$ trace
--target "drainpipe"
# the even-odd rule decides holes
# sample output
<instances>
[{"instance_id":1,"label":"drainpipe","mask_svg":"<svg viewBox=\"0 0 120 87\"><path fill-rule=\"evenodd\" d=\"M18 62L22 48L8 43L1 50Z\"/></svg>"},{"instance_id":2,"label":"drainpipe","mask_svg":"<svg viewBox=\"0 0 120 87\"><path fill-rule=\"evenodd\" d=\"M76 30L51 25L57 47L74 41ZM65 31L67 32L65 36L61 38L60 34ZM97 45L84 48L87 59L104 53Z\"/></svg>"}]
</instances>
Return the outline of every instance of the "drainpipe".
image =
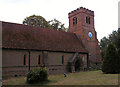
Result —
<instances>
[{"instance_id":1,"label":"drainpipe","mask_svg":"<svg viewBox=\"0 0 120 87\"><path fill-rule=\"evenodd\" d=\"M29 52L29 62L28 67L28 71L30 71L30 50Z\"/></svg>"}]
</instances>

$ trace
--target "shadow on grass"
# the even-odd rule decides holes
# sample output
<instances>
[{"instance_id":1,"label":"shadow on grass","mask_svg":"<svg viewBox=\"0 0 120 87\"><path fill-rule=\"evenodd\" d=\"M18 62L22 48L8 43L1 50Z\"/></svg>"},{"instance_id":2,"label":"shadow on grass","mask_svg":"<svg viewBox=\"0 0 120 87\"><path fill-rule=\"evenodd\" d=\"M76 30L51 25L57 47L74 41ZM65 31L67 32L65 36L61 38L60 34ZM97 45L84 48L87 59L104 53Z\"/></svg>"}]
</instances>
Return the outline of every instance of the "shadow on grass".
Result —
<instances>
[{"instance_id":1,"label":"shadow on grass","mask_svg":"<svg viewBox=\"0 0 120 87\"><path fill-rule=\"evenodd\" d=\"M46 80L48 81L44 81L37 83L31 83L31 84L26 82L26 85L46 85L52 82L51 80Z\"/></svg>"}]
</instances>

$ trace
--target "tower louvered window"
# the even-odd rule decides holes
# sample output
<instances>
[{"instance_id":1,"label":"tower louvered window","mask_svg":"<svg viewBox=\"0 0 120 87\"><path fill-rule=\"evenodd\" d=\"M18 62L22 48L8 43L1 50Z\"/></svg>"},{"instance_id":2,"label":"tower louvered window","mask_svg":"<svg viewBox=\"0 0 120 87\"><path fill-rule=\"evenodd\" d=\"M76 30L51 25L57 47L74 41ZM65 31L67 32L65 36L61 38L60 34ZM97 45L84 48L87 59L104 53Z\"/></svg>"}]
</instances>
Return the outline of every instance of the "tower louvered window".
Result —
<instances>
[{"instance_id":1,"label":"tower louvered window","mask_svg":"<svg viewBox=\"0 0 120 87\"><path fill-rule=\"evenodd\" d=\"M73 19L73 25L76 25L77 23L77 18L75 16Z\"/></svg>"},{"instance_id":2,"label":"tower louvered window","mask_svg":"<svg viewBox=\"0 0 120 87\"><path fill-rule=\"evenodd\" d=\"M89 24L90 24L90 17L86 17L86 23Z\"/></svg>"}]
</instances>

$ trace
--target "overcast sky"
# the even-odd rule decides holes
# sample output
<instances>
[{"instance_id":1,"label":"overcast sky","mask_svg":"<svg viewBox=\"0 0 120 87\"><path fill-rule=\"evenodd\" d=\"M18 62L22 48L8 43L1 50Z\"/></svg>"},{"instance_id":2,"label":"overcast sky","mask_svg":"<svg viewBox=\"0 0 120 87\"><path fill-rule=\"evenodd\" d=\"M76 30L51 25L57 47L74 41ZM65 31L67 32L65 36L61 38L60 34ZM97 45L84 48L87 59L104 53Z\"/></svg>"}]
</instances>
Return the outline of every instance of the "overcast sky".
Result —
<instances>
[{"instance_id":1,"label":"overcast sky","mask_svg":"<svg viewBox=\"0 0 120 87\"><path fill-rule=\"evenodd\" d=\"M118 28L118 4L119 0L0 0L0 21L4 21L9 22L18 23L22 24L23 19L34 14L37 15L43 16L47 21L51 20L55 18L64 23L67 28L69 24L68 19L68 13L82 6L83 7L87 8L94 11L95 17L95 28L97 32L97 34L98 40L99 40L105 36L108 36L113 30L117 30ZM120 28L120 25L119 26Z\"/></svg>"}]
</instances>

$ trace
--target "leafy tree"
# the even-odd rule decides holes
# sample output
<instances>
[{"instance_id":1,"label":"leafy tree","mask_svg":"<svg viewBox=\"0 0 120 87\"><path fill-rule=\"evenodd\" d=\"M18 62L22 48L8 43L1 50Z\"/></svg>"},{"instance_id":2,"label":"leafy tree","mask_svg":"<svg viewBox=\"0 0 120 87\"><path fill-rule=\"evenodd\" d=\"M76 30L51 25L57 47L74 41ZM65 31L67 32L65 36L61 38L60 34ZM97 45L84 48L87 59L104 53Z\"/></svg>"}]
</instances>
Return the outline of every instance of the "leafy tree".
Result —
<instances>
[{"instance_id":1,"label":"leafy tree","mask_svg":"<svg viewBox=\"0 0 120 87\"><path fill-rule=\"evenodd\" d=\"M45 18L41 17L43 16L32 15L28 17L27 17L23 20L23 24L27 25L38 26L44 28L49 28L57 30L67 31L67 28L65 28L64 24L63 24L59 21L57 19L49 20L51 21L46 21Z\"/></svg>"},{"instance_id":2,"label":"leafy tree","mask_svg":"<svg viewBox=\"0 0 120 87\"><path fill-rule=\"evenodd\" d=\"M49 23L52 29L55 29L65 31L68 29L64 27L64 24L63 24L59 21L56 19L52 19L54 20L50 20Z\"/></svg>"},{"instance_id":3,"label":"leafy tree","mask_svg":"<svg viewBox=\"0 0 120 87\"><path fill-rule=\"evenodd\" d=\"M115 47L112 43L109 43L109 44L106 50L104 60L103 58L102 71L105 73L118 73L119 71L119 67L118 69L119 63L119 57L117 51Z\"/></svg>"},{"instance_id":4,"label":"leafy tree","mask_svg":"<svg viewBox=\"0 0 120 87\"><path fill-rule=\"evenodd\" d=\"M116 44L117 39L118 35L118 32L117 31L113 31L112 34L109 35L109 42L111 42L115 44Z\"/></svg>"},{"instance_id":5,"label":"leafy tree","mask_svg":"<svg viewBox=\"0 0 120 87\"><path fill-rule=\"evenodd\" d=\"M41 17L43 16L32 15L28 17L27 17L23 20L23 24L27 25L38 26L44 28L49 28L49 24L48 23L45 19L46 18Z\"/></svg>"},{"instance_id":6,"label":"leafy tree","mask_svg":"<svg viewBox=\"0 0 120 87\"><path fill-rule=\"evenodd\" d=\"M111 34L107 37L103 37L105 38L101 39L100 44L101 54L103 59L103 65L107 64L104 62L104 61L106 58L106 54L108 50L107 49L108 46L111 42L113 44L115 48L118 53L118 59L117 60L119 64L120 62L120 27L117 31L113 31L112 34ZM118 71L119 73L120 71L120 64L117 65ZM104 67L103 70L104 72ZM116 64L117 64L117 63L116 62Z\"/></svg>"},{"instance_id":7,"label":"leafy tree","mask_svg":"<svg viewBox=\"0 0 120 87\"><path fill-rule=\"evenodd\" d=\"M118 51L118 47L119 49L120 47L119 48L120 44L119 46L120 42L118 42L120 35L120 31L119 33L120 30L117 31L113 31L112 34L111 34L107 37L102 38L100 42L100 46L102 58L104 58L106 47L107 47L109 43L113 43Z\"/></svg>"},{"instance_id":8,"label":"leafy tree","mask_svg":"<svg viewBox=\"0 0 120 87\"><path fill-rule=\"evenodd\" d=\"M101 39L100 44L101 53L102 59L104 58L104 54L107 46L109 42L108 38L104 37L105 38Z\"/></svg>"}]
</instances>

